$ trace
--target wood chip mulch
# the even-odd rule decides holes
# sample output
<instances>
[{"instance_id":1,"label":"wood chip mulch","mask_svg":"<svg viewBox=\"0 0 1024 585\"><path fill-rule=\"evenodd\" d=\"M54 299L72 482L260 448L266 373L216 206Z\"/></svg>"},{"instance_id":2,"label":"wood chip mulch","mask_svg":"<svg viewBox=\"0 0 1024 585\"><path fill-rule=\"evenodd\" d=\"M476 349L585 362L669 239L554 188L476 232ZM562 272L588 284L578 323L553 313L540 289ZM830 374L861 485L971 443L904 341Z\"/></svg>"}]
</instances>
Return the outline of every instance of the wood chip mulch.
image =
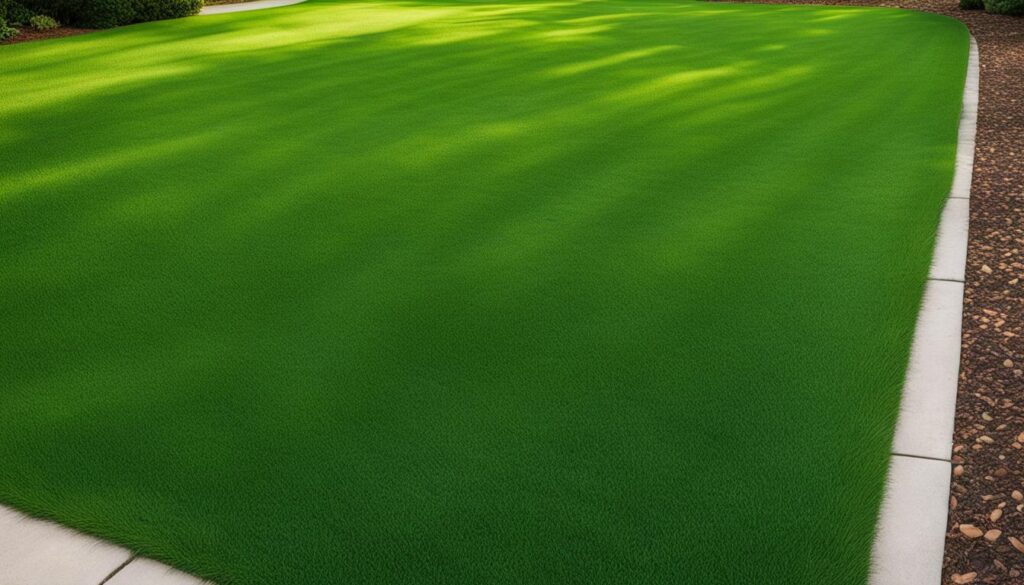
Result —
<instances>
[{"instance_id":1,"label":"wood chip mulch","mask_svg":"<svg viewBox=\"0 0 1024 585\"><path fill-rule=\"evenodd\" d=\"M955 0L750 0L777 4L820 4L901 7L943 14L964 21L978 42L980 57L980 99L975 162L970 205L970 227L965 288L961 366L952 460L952 484L942 584L987 583L1004 585L1024 585L1024 19L959 9Z\"/></svg>"},{"instance_id":2,"label":"wood chip mulch","mask_svg":"<svg viewBox=\"0 0 1024 585\"><path fill-rule=\"evenodd\" d=\"M90 29L69 27L60 27L55 29L43 31L38 31L28 27L24 27L18 26L19 34L9 39L0 41L0 45L5 45L70 36L93 32L94 29Z\"/></svg>"}]
</instances>

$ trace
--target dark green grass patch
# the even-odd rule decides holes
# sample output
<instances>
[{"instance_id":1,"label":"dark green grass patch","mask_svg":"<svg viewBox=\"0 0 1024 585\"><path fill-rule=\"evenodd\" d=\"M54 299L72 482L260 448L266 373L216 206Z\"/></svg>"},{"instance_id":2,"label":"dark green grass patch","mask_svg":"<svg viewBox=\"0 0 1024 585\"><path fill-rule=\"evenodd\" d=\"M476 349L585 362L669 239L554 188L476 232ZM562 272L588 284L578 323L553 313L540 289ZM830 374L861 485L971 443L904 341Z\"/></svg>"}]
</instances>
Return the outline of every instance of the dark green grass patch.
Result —
<instances>
[{"instance_id":1,"label":"dark green grass patch","mask_svg":"<svg viewBox=\"0 0 1024 585\"><path fill-rule=\"evenodd\" d=\"M546 583L863 584L908 350L940 208L950 185L968 37L962 25L941 17L904 11L637 1L470 3L418 0L389 3L316 0L289 8L158 23L0 50L0 500L110 539L221 583Z\"/></svg>"}]
</instances>

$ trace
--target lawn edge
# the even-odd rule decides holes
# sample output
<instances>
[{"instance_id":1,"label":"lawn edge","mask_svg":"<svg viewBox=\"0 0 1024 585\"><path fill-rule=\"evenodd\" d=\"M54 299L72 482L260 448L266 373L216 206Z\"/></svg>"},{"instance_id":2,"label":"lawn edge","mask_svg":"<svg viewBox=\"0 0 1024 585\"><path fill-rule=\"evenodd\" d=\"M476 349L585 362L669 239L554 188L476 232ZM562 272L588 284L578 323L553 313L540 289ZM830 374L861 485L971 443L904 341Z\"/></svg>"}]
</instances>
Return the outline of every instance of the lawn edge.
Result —
<instances>
[{"instance_id":1,"label":"lawn edge","mask_svg":"<svg viewBox=\"0 0 1024 585\"><path fill-rule=\"evenodd\" d=\"M951 477L951 455L960 365L962 322L969 216L968 208L973 171L979 97L980 57L976 39L971 35L958 132L955 172L950 192L944 205L922 304L918 315L893 443L887 480L872 550L869 585L928 584L940 585L942 578Z\"/></svg>"},{"instance_id":2,"label":"lawn edge","mask_svg":"<svg viewBox=\"0 0 1024 585\"><path fill-rule=\"evenodd\" d=\"M8 506L0 504L0 556L4 569L0 579L3 583L81 585L212 585L211 581L205 581L154 560L139 556L132 551L105 540L88 535L51 521L33 517Z\"/></svg>"}]
</instances>

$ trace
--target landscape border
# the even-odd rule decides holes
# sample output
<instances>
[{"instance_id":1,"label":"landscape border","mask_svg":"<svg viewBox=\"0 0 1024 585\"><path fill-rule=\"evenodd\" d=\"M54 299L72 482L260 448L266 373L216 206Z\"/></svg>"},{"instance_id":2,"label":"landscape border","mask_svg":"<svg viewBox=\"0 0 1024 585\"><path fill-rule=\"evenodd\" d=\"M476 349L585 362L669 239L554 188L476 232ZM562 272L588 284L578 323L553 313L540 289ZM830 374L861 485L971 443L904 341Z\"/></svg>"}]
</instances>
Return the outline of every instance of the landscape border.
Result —
<instances>
[{"instance_id":1,"label":"landscape border","mask_svg":"<svg viewBox=\"0 0 1024 585\"><path fill-rule=\"evenodd\" d=\"M955 172L952 187L943 209L922 304L917 321L894 438L886 487L873 544L870 585L941 584L942 578L952 467L951 459L960 362L964 288L969 225L969 204L974 161L979 95L979 52L976 39L971 35L958 135Z\"/></svg>"}]
</instances>

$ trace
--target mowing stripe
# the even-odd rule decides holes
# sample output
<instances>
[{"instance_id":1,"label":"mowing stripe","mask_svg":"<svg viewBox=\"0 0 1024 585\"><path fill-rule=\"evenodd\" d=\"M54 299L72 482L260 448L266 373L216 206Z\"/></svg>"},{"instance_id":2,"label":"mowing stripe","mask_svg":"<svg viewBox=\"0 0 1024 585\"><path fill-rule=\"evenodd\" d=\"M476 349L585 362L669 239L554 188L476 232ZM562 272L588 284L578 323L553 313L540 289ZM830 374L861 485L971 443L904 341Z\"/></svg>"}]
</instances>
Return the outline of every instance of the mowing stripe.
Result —
<instances>
[{"instance_id":1,"label":"mowing stripe","mask_svg":"<svg viewBox=\"0 0 1024 585\"><path fill-rule=\"evenodd\" d=\"M948 491L948 468L938 462L925 460L929 455L912 450L905 453L906 456L896 456L892 457L893 467L890 477L890 487L888 491L887 505L895 505L891 502L901 502L898 498L901 494L908 494L912 497L918 496L919 492L905 490L901 492L894 489L894 486L906 486L923 477L931 477L926 487L936 492ZM133 560L127 550L112 547L128 557L128 561L121 560L122 566L113 566L113 572L109 571L105 573L106 579L112 585L126 584L133 578L143 574L150 575L156 572L163 576L172 575L169 580L162 577L160 583L198 583L198 580L178 574L170 573L170 570L158 565L154 562L144 559ZM959 292L963 293L963 284L958 281L951 281L947 279L930 279L929 284L930 289L945 291L947 297L950 290L955 298L956 287L959 287ZM27 526L39 524L46 525L56 534L67 534L71 531L66 531L48 523L43 523L39 520L26 518L18 522ZM915 513L921 508L910 501L908 505L896 505L896 509L906 517ZM921 331L925 316L931 314L929 299L936 297L936 295L927 295L925 306L922 310L922 318L919 322L919 331ZM44 576L35 575L35 579L21 584L28 585L32 583L56 583L57 579L48 579ZM106 546L101 543L87 537L81 537L86 544L91 543L95 546ZM60 551L47 549L48 557L61 555ZM151 584L157 582L139 579L131 582L137 584L142 583ZM18 533L15 529L9 537L16 542ZM934 531L930 524L926 536L940 531ZM4 537L9 535L3 532L0 536L0 544L4 544ZM909 547L912 552L921 552L920 547ZM915 526L925 526L925 523L917 523L903 523ZM903 577L907 575L901 566L899 574ZM913 557L915 555L902 554L897 557L903 560L903 556ZM957 234L962 231L952 230L950 234ZM945 488L942 487L942 476L946 483ZM0 558L3 558L2 547L0 545ZM921 342L915 341L914 346L919 347ZM976 65L975 53L971 53ZM943 283L951 284L951 287L943 286ZM94 585L97 581L91 581L88 585ZM904 392L904 396L908 395L909 389ZM901 428L904 418L901 414ZM888 583L893 581L878 581L882 583ZM963 120L961 127L962 133L964 128ZM943 504L943 524L944 522L944 502ZM944 336L943 341L947 340L948 336ZM946 223L945 215L942 224ZM15 561L20 559L11 556ZM36 565L47 565L43 562ZM46 569L35 568L38 571ZM921 354L920 350L914 354ZM883 511L883 518L887 517ZM899 522L893 526L899 526ZM883 532L884 526L879 532ZM929 519L933 519L930 515Z\"/></svg>"},{"instance_id":2,"label":"mowing stripe","mask_svg":"<svg viewBox=\"0 0 1024 585\"><path fill-rule=\"evenodd\" d=\"M932 265L916 327L896 431L885 496L877 526L872 558L871 585L937 585L941 582L950 480L950 458L959 370L964 280L969 216L968 204L973 167L979 84L979 56L976 42L972 35L958 137L955 175L950 195L942 214Z\"/></svg>"}]
</instances>

